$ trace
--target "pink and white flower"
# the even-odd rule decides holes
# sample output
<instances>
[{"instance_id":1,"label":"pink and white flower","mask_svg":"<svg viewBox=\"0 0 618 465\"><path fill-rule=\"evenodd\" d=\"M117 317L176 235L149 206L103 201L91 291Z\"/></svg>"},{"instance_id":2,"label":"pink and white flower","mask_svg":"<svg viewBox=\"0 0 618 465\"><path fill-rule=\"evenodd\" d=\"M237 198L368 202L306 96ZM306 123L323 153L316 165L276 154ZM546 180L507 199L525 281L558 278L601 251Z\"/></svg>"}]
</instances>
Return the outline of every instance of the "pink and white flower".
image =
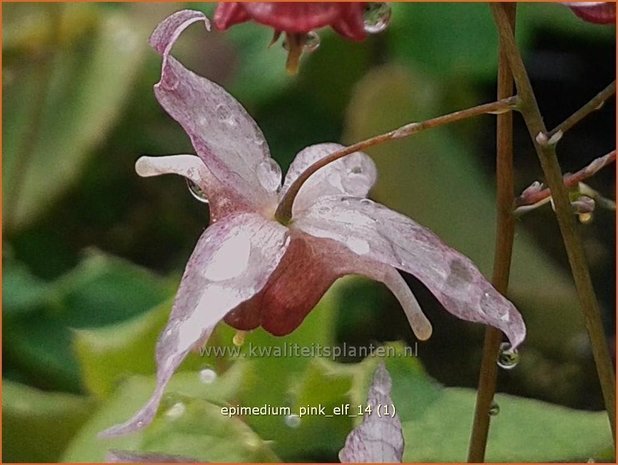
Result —
<instances>
[{"instance_id":1,"label":"pink and white flower","mask_svg":"<svg viewBox=\"0 0 618 465\"><path fill-rule=\"evenodd\" d=\"M330 164L313 174L301 188L293 204L291 220L283 224L274 218L279 203L295 179L311 165L342 146L326 143L306 147L296 157L282 183L280 168L270 156L268 146L258 126L239 103L220 86L188 70L169 53L181 32L194 22L203 21L208 29L210 23L200 11L182 10L170 16L159 25L151 36L150 43L163 58L161 80L155 86L155 95L162 106L186 131L197 153L158 157L141 157L136 164L137 174L145 177L171 173L182 175L197 185L210 201L211 223L199 239L185 269L169 320L159 339L156 350L157 370L157 387L146 405L129 420L104 432L106 436L130 433L152 422L168 381L190 351L206 342L217 323L222 320L239 330L250 330L259 326L275 335L286 335L297 327L335 280L347 274L362 275L384 283L398 299L416 336L423 341L431 335L431 326L398 270L409 272L423 282L448 312L464 320L492 325L505 333L514 348L525 338L525 326L516 308L492 287L469 259L446 245L430 231L404 216L368 199L367 195L377 176L375 164L366 154L357 152Z\"/></svg>"}]
</instances>

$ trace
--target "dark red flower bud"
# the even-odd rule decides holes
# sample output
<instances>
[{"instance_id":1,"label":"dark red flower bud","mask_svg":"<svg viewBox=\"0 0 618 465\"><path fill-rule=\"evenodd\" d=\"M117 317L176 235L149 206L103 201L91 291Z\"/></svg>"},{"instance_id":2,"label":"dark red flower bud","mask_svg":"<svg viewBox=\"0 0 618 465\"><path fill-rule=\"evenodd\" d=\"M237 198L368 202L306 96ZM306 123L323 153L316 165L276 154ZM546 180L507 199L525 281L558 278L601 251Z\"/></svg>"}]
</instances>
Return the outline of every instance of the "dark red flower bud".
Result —
<instances>
[{"instance_id":1,"label":"dark red flower bud","mask_svg":"<svg viewBox=\"0 0 618 465\"><path fill-rule=\"evenodd\" d=\"M574 3L565 3L576 15L586 21L599 24L615 24L616 20L616 4L613 2L582 2L578 3L572 2Z\"/></svg>"}]
</instances>

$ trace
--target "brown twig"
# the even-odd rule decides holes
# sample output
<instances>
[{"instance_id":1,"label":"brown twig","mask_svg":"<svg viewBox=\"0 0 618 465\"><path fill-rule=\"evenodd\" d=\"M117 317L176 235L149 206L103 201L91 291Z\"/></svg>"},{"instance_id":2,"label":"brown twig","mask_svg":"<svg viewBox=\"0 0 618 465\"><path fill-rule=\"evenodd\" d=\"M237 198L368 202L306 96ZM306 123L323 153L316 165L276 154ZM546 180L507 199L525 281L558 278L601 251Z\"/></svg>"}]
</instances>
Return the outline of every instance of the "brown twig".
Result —
<instances>
[{"instance_id":1,"label":"brown twig","mask_svg":"<svg viewBox=\"0 0 618 465\"><path fill-rule=\"evenodd\" d=\"M613 150L607 154L594 160L585 167L575 173L569 174L565 174L563 178L563 185L568 189L575 187L581 182L592 176L600 170L612 163L616 161L616 150ZM546 199L551 196L551 190L547 188L535 190L525 190L515 201L515 206L518 207L533 205Z\"/></svg>"},{"instance_id":2,"label":"brown twig","mask_svg":"<svg viewBox=\"0 0 618 465\"><path fill-rule=\"evenodd\" d=\"M519 108L530 134L554 202L555 211L575 283L586 327L589 337L613 437L616 437L615 420L615 375L606 340L598 304L588 268L582 243L577 231L567 190L563 183L563 177L556 153L555 144L551 143L520 53L516 44L506 9L500 4L491 4L493 14L500 36L503 41L521 102Z\"/></svg>"},{"instance_id":3,"label":"brown twig","mask_svg":"<svg viewBox=\"0 0 618 465\"><path fill-rule=\"evenodd\" d=\"M506 295L508 287L514 238L514 219L512 206L514 194L512 112L502 114L497 116L496 145L497 206L496 237L492 283L499 292ZM476 403L468 454L468 462L484 462L491 417L489 413L493 401L497 383L497 360L503 336L501 332L495 328L486 326ZM500 44L497 84L497 99L504 99L513 94L513 80L503 46ZM505 4L510 24L514 27L516 14L516 3Z\"/></svg>"},{"instance_id":4,"label":"brown twig","mask_svg":"<svg viewBox=\"0 0 618 465\"><path fill-rule=\"evenodd\" d=\"M294 181L285 194L279 205L275 214L275 218L285 224L291 219L293 202L300 189L310 176L323 167L347 155L390 141L404 138L425 130L435 128L484 114L498 114L509 112L517 107L518 100L516 96L458 111L420 122L410 123L399 128L354 144L335 152L321 159L309 167Z\"/></svg>"}]
</instances>

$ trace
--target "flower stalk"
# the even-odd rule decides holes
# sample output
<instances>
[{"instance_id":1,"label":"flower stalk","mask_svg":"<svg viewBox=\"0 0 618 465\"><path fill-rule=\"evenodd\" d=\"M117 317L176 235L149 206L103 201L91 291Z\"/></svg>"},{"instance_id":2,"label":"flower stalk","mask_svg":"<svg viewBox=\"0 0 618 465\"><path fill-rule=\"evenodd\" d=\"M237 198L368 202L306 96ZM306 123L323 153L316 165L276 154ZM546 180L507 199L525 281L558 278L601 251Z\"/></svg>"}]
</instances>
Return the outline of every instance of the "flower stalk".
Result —
<instances>
[{"instance_id":1,"label":"flower stalk","mask_svg":"<svg viewBox=\"0 0 618 465\"><path fill-rule=\"evenodd\" d=\"M497 204L496 237L492 283L497 290L504 295L507 293L511 267L515 225L513 211L514 186L513 165L513 147L512 112L497 115L496 150ZM484 462L491 416L489 415L496 389L498 367L496 362L499 355L500 345L503 339L502 333L487 325L485 335L473 424L468 453L468 462ZM513 92L513 79L502 41L500 41L497 83L497 99L507 99ZM505 4L509 24L514 27L516 14L516 3Z\"/></svg>"},{"instance_id":2,"label":"flower stalk","mask_svg":"<svg viewBox=\"0 0 618 465\"><path fill-rule=\"evenodd\" d=\"M302 173L290 187L281 201L275 213L275 218L283 224L287 224L292 216L292 207L295 199L304 183L317 171L327 165L345 156L389 141L401 139L429 129L435 128L484 114L500 114L507 113L518 108L518 99L515 95L504 99L458 111L420 122L413 122L391 131L356 143L334 152L311 165Z\"/></svg>"},{"instance_id":3,"label":"flower stalk","mask_svg":"<svg viewBox=\"0 0 618 465\"><path fill-rule=\"evenodd\" d=\"M491 4L492 11L513 75L517 90L521 100L519 109L530 134L548 185L552 193L558 222L578 294L586 327L589 337L613 437L616 437L615 420L615 375L606 340L599 307L588 268L582 243L577 231L567 190L563 182L563 177L557 157L555 148L545 126L528 76L520 53L515 41L507 10L503 4Z\"/></svg>"}]
</instances>

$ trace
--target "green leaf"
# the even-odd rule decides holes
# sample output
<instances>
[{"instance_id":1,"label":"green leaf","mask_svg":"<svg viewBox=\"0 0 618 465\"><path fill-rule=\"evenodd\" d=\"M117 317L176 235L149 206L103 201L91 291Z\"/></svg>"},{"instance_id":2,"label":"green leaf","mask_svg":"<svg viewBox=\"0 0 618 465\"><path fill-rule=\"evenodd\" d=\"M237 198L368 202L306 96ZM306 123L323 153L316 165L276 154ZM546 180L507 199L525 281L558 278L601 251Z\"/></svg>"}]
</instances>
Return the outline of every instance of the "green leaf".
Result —
<instances>
[{"instance_id":1,"label":"green leaf","mask_svg":"<svg viewBox=\"0 0 618 465\"><path fill-rule=\"evenodd\" d=\"M196 372L177 373L170 383L156 420L145 430L123 437L107 439L96 438L99 432L122 421L139 409L152 393L154 382L152 377L135 376L128 379L76 435L63 456L63 461L78 462L101 462L109 449L149 452L155 452L193 457L206 461L238 462L277 461L269 446L238 418L221 414L221 407L232 400L241 389L245 367L244 361L240 361L212 382L205 383Z\"/></svg>"},{"instance_id":2,"label":"green leaf","mask_svg":"<svg viewBox=\"0 0 618 465\"><path fill-rule=\"evenodd\" d=\"M607 452L613 446L606 413L579 411L535 400L521 398L499 393L495 398L500 409L498 415L492 419L487 448L487 462L561 462L584 461L591 457L607 459ZM466 460L477 392L471 389L434 387L430 390L404 391L397 386L402 377L394 378L393 382L398 394L393 394L393 399L402 421L406 446L404 457L405 462L461 462ZM433 397L432 402L423 404L428 395Z\"/></svg>"},{"instance_id":3,"label":"green leaf","mask_svg":"<svg viewBox=\"0 0 618 465\"><path fill-rule=\"evenodd\" d=\"M82 397L66 394L39 391L30 387L4 380L2 396L3 424L2 433L3 451L2 462L56 462L67 443L92 412L95 404L92 400Z\"/></svg>"},{"instance_id":4,"label":"green leaf","mask_svg":"<svg viewBox=\"0 0 618 465\"><path fill-rule=\"evenodd\" d=\"M19 367L35 385L49 389L80 391L80 375L76 358L71 346L71 331L80 328L101 327L122 321L146 311L170 296L172 289L168 281L126 261L91 251L89 256L76 268L56 281L43 285L37 280L31 281L37 284L32 289L28 306L20 296L29 294L28 287L21 289L10 284L2 289L8 297L8 303L21 302L21 307L8 306L5 310L10 316L3 327L4 340L11 342L4 344L5 355L9 358L12 365ZM88 388L92 381L90 372L86 370ZM100 394L104 387L92 391ZM138 342L146 345L149 341L145 339ZM107 366L103 361L102 371ZM109 384L115 380L108 379Z\"/></svg>"},{"instance_id":5,"label":"green leaf","mask_svg":"<svg viewBox=\"0 0 618 465\"><path fill-rule=\"evenodd\" d=\"M2 303L3 309L3 315L6 317L18 316L29 312L36 311L44 302L49 289L48 283L32 274L26 265L14 259L3 257Z\"/></svg>"},{"instance_id":6,"label":"green leaf","mask_svg":"<svg viewBox=\"0 0 618 465\"><path fill-rule=\"evenodd\" d=\"M128 321L96 329L87 329L74 331L73 342L74 348L80 368L83 384L88 391L98 397L105 397L111 393L123 379L130 375L137 374L149 374L155 372L155 365L154 352L157 339L168 317L171 305L168 301L146 313Z\"/></svg>"},{"instance_id":7,"label":"green leaf","mask_svg":"<svg viewBox=\"0 0 618 465\"><path fill-rule=\"evenodd\" d=\"M22 33L26 38L33 36L38 48L24 57L25 52L18 52L3 62L3 72L12 77L7 83L3 93L3 106L12 110L12 117L5 119L3 145L4 227L13 232L25 227L47 212L53 201L76 180L93 150L112 126L119 114L141 62L146 43L147 33L140 25L121 12L108 12L100 16L96 6L87 7L87 21L83 19L84 13L82 5L67 4L50 7L42 18L44 28L40 22L27 23L23 26L34 28L33 33ZM5 10L5 22L9 23L20 12L18 4ZM27 40L18 37L15 42ZM64 34L72 38L67 41Z\"/></svg>"}]
</instances>

